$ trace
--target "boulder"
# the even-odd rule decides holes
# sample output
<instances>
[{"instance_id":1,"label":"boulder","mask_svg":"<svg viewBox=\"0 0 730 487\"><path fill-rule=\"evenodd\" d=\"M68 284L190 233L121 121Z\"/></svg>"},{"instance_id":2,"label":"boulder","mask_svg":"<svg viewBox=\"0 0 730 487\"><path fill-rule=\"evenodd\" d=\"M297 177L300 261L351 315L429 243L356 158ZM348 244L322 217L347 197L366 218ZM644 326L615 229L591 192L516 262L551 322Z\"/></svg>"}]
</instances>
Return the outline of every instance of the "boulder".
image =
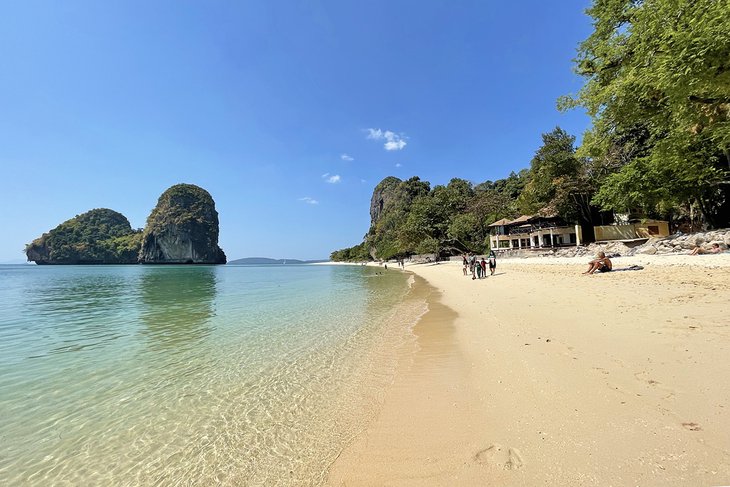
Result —
<instances>
[{"instance_id":1,"label":"boulder","mask_svg":"<svg viewBox=\"0 0 730 487\"><path fill-rule=\"evenodd\" d=\"M647 245L649 246L643 246L639 248L636 249L635 254L652 255L658 254L657 253L657 249L656 247L652 245Z\"/></svg>"},{"instance_id":2,"label":"boulder","mask_svg":"<svg viewBox=\"0 0 730 487\"><path fill-rule=\"evenodd\" d=\"M226 257L222 249L218 246L219 226L218 214L212 196L205 190L192 184L178 184L168 189L159 197L158 202L148 218L142 239L142 244L139 254L139 262L150 264L226 264Z\"/></svg>"}]
</instances>

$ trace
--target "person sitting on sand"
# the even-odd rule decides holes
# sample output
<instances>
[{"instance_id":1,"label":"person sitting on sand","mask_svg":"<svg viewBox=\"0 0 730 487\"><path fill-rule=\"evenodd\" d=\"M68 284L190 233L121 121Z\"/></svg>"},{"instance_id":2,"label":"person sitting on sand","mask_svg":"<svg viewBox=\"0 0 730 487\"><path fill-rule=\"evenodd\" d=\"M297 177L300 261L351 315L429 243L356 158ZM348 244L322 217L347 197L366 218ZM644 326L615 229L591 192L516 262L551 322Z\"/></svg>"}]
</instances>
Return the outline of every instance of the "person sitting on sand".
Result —
<instances>
[{"instance_id":1,"label":"person sitting on sand","mask_svg":"<svg viewBox=\"0 0 730 487\"><path fill-rule=\"evenodd\" d=\"M721 249L719 243L713 243L711 248L712 249L706 250L700 246L696 247L690 254L691 255L708 254L714 254L721 253Z\"/></svg>"},{"instance_id":2,"label":"person sitting on sand","mask_svg":"<svg viewBox=\"0 0 730 487\"><path fill-rule=\"evenodd\" d=\"M601 251L597 254L597 258L589 262L589 266L587 271L582 274L592 274L597 271L600 272L608 272L612 270L612 263L610 259L606 257L605 253Z\"/></svg>"}]
</instances>

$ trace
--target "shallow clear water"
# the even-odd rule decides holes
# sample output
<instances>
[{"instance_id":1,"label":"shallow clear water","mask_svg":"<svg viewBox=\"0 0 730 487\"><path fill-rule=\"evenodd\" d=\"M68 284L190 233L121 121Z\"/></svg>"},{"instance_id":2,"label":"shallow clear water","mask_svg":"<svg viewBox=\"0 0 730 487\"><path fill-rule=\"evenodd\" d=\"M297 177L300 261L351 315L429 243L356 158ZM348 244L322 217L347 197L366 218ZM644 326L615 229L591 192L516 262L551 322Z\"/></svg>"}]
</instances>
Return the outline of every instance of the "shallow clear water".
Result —
<instances>
[{"instance_id":1,"label":"shallow clear water","mask_svg":"<svg viewBox=\"0 0 730 487\"><path fill-rule=\"evenodd\" d=\"M410 288L407 276L399 272L352 266L0 266L0 485L317 485L340 450L363 426L379 401L379 393L392 376L397 345L411 338L409 327L424 310L424 301L404 299Z\"/></svg>"}]
</instances>

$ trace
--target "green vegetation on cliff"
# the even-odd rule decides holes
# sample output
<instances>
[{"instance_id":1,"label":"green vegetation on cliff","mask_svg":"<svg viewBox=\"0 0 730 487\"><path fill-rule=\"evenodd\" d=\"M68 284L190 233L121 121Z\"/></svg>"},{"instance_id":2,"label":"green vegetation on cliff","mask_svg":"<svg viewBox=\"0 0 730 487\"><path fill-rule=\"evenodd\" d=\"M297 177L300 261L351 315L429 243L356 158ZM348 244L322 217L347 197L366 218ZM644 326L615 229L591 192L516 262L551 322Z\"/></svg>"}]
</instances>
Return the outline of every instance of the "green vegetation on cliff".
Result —
<instances>
[{"instance_id":1,"label":"green vegetation on cliff","mask_svg":"<svg viewBox=\"0 0 730 487\"><path fill-rule=\"evenodd\" d=\"M189 223L209 224L218 223L217 212L213 215L215 205L210 193L198 186L190 184L178 184L169 188L159 197L157 205L152 211L148 218L145 233L159 231L170 225L177 225ZM216 241L218 236L217 226L214 230Z\"/></svg>"},{"instance_id":2,"label":"green vegetation on cliff","mask_svg":"<svg viewBox=\"0 0 730 487\"><path fill-rule=\"evenodd\" d=\"M446 185L438 185L431 189L429 183L414 177L405 181L392 177L387 178L375 187L371 203L371 227L363 242L353 247L332 252L330 259L336 261L361 261L373 258L386 259L424 253L451 253L469 250L483 251L488 248L488 224L497 219L517 214L516 200L510 196L516 189L524 186L521 175L513 174L507 179L494 182L488 181L476 186L465 180L454 178Z\"/></svg>"},{"instance_id":3,"label":"green vegetation on cliff","mask_svg":"<svg viewBox=\"0 0 730 487\"><path fill-rule=\"evenodd\" d=\"M208 192L196 185L180 184L170 188L161 195L156 206L149 217L145 230L134 230L125 216L110 209L95 209L64 222L27 245L25 250L28 261L33 261L39 264L121 264L152 263L191 263L214 264L225 263L226 257L218 245L218 216L213 199Z\"/></svg>"},{"instance_id":4,"label":"green vegetation on cliff","mask_svg":"<svg viewBox=\"0 0 730 487\"><path fill-rule=\"evenodd\" d=\"M226 257L222 249L218 246L219 228L219 220L214 201L210 194L204 189L192 184L177 184L166 190L159 198L157 204L148 217L142 240L142 246L139 253L139 261L145 263L198 263L217 264L226 262Z\"/></svg>"},{"instance_id":5,"label":"green vegetation on cliff","mask_svg":"<svg viewBox=\"0 0 730 487\"><path fill-rule=\"evenodd\" d=\"M34 261L40 264L93 264L97 263L112 264L136 263L142 236L141 231L132 229L130 223L124 215L109 209L94 209L64 222L26 246L26 254L29 261Z\"/></svg>"}]
</instances>

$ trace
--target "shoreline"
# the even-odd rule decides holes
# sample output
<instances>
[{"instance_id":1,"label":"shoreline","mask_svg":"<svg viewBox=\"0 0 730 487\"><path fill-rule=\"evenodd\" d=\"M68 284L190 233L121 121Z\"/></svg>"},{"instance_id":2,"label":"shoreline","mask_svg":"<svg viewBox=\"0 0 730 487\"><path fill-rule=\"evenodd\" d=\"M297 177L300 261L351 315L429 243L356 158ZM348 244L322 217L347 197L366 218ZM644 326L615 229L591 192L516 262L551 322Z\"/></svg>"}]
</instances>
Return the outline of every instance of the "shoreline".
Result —
<instances>
[{"instance_id":1,"label":"shoreline","mask_svg":"<svg viewBox=\"0 0 730 487\"><path fill-rule=\"evenodd\" d=\"M462 275L460 262L406 265L406 270L423 277L434 290L429 310L413 328L419 346L410 361L401 361L376 418L341 454L330 470L328 485L658 485L730 485L730 386L724 378L730 368L730 328L724 283L730 282L730 254L697 256L638 256L614 259L614 266L643 265L645 270L582 277L587 258L535 258L499 260L496 274L476 282Z\"/></svg>"}]
</instances>

